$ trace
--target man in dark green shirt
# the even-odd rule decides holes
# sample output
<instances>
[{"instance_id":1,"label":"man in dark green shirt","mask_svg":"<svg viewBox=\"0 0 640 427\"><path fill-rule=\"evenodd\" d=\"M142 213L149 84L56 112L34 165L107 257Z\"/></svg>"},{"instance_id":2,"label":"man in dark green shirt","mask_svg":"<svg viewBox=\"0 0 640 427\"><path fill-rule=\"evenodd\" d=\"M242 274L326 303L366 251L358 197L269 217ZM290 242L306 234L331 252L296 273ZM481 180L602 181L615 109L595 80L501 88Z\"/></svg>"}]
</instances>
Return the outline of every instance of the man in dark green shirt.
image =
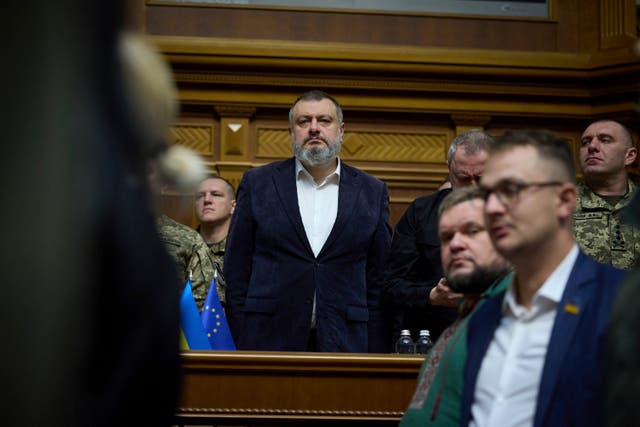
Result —
<instances>
[{"instance_id":1,"label":"man in dark green shirt","mask_svg":"<svg viewBox=\"0 0 640 427\"><path fill-rule=\"evenodd\" d=\"M463 370L467 354L466 341L466 324L472 310L485 298L505 289L510 280L510 266L494 249L487 231L483 214L484 204L482 193L475 187L466 187L453 192L442 201L439 210L439 235L441 243L441 255L443 268L448 286L456 292L464 294L464 299L460 306L460 316L451 326L444 331L430 352L426 357L421 369L415 393L401 422L400 426L459 426L460 422Z\"/></svg>"}]
</instances>

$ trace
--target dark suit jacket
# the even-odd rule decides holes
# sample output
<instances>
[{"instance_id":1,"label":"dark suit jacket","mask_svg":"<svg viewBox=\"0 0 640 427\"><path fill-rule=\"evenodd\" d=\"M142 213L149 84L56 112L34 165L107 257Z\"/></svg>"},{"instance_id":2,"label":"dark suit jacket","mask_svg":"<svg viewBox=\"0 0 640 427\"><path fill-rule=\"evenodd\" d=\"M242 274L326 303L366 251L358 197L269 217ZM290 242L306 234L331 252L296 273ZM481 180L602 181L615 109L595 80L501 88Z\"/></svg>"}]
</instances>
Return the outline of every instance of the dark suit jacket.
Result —
<instances>
[{"instance_id":1,"label":"dark suit jacket","mask_svg":"<svg viewBox=\"0 0 640 427\"><path fill-rule=\"evenodd\" d=\"M457 309L428 305L428 296L431 290L443 276L438 229L438 209L441 202L452 190L446 189L429 195L418 198L412 202L396 226L390 253L384 273L384 300L391 305L393 312L393 334L396 339L401 329L409 329L416 340L420 329L429 329L434 341L457 317Z\"/></svg>"},{"instance_id":2,"label":"dark suit jacket","mask_svg":"<svg viewBox=\"0 0 640 427\"><path fill-rule=\"evenodd\" d=\"M624 273L612 267L595 262L581 251L570 274L554 323L543 368L533 427L549 426L566 427L584 427L601 425L602 393L601 386L601 358L603 350L603 342L612 302ZM468 357L465 365L461 425L467 426L471 417L471 405L473 401L477 377L482 361L501 318L501 309L504 291L481 306L469 321L468 334ZM577 307L579 312L566 308L568 304Z\"/></svg>"},{"instance_id":3,"label":"dark suit jacket","mask_svg":"<svg viewBox=\"0 0 640 427\"><path fill-rule=\"evenodd\" d=\"M388 195L385 183L342 162L339 188L338 211L334 226L325 244L316 259L307 238L298 207L295 172L295 162L293 158L247 171L239 185L237 203L228 238L223 272L227 281L227 315L238 349L297 351L305 351L308 342L314 294L316 298L317 351L346 352L387 352L389 348L380 306L381 291L380 272L390 245L390 227L388 223Z\"/></svg>"}]
</instances>

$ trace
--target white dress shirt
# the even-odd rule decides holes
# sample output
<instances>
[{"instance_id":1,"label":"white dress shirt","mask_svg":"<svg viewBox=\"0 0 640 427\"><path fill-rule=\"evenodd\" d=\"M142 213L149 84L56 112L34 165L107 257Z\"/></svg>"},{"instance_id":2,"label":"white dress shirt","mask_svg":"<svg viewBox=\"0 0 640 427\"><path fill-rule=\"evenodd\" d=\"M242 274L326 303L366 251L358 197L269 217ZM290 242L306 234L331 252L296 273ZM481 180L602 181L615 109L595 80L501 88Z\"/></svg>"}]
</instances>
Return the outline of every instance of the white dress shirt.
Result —
<instances>
[{"instance_id":1,"label":"white dress shirt","mask_svg":"<svg viewBox=\"0 0 640 427\"><path fill-rule=\"evenodd\" d=\"M524 427L533 425L539 387L550 337L557 311L570 274L579 252L575 244L569 253L533 296L531 310L516 303L514 283L509 284L502 305L502 316L501 321L495 332L479 370L471 411L472 418L469 425L473 427Z\"/></svg>"},{"instance_id":2,"label":"white dress shirt","mask_svg":"<svg viewBox=\"0 0 640 427\"><path fill-rule=\"evenodd\" d=\"M340 172L341 166L339 158L335 171L328 176L318 185L296 157L296 182L299 210L307 238L315 257L317 257L326 242L335 222L337 216ZM312 328L316 328L316 301L314 296L311 323Z\"/></svg>"},{"instance_id":3,"label":"white dress shirt","mask_svg":"<svg viewBox=\"0 0 640 427\"><path fill-rule=\"evenodd\" d=\"M333 227L337 216L340 173L341 164L339 160L335 171L324 179L320 184L316 184L313 178L296 157L296 183L299 209L306 234L314 254L317 257L325 243Z\"/></svg>"}]
</instances>

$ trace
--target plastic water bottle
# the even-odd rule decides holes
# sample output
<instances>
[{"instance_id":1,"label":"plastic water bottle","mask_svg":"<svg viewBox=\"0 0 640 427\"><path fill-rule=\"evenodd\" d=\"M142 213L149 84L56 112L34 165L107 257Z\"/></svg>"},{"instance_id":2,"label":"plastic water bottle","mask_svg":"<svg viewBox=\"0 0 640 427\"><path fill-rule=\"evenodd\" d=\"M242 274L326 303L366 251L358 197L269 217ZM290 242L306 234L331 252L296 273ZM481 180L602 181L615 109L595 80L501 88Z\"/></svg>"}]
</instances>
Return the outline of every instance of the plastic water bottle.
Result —
<instances>
[{"instance_id":1,"label":"plastic water bottle","mask_svg":"<svg viewBox=\"0 0 640 427\"><path fill-rule=\"evenodd\" d=\"M396 343L395 347L396 353L403 354L415 354L415 345L413 341L409 330L402 330L399 338Z\"/></svg>"},{"instance_id":2,"label":"plastic water bottle","mask_svg":"<svg viewBox=\"0 0 640 427\"><path fill-rule=\"evenodd\" d=\"M432 348L433 344L430 338L430 334L428 330L420 330L418 340L416 344L416 353L421 354L426 354Z\"/></svg>"}]
</instances>

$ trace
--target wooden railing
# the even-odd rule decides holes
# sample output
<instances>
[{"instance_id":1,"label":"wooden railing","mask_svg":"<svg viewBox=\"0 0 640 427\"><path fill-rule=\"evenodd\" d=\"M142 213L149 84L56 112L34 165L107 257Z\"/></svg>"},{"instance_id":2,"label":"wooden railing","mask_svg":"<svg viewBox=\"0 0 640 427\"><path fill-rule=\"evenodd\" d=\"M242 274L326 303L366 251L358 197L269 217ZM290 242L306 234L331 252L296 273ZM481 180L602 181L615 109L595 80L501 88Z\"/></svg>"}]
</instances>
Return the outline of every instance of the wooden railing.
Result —
<instances>
[{"instance_id":1,"label":"wooden railing","mask_svg":"<svg viewBox=\"0 0 640 427\"><path fill-rule=\"evenodd\" d=\"M176 423L183 425L187 424L298 425L397 425L412 396L422 359L418 356L366 354L253 352L185 352L182 356L183 372L182 393L176 416Z\"/></svg>"}]
</instances>

